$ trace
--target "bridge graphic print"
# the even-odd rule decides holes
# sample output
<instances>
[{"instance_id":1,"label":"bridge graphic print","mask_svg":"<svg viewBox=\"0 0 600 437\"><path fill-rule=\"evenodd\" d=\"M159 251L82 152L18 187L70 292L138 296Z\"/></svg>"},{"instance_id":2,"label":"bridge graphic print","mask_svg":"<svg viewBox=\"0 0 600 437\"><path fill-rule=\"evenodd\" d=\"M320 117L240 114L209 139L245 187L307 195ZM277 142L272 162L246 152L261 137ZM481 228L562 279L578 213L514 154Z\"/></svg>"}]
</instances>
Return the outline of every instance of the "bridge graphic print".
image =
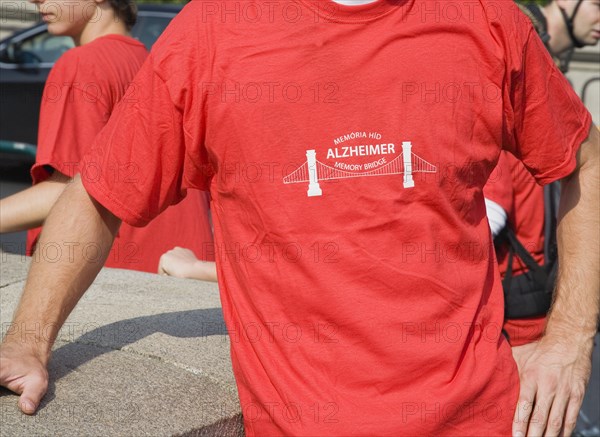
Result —
<instances>
[{"instance_id":1,"label":"bridge graphic print","mask_svg":"<svg viewBox=\"0 0 600 437\"><path fill-rule=\"evenodd\" d=\"M436 173L437 167L412 153L412 142L402 142L402 153L391 161L375 169L367 171L349 171L327 165L317 160L315 150L306 150L307 161L295 170L283 178L283 184L308 183L307 195L310 197L322 195L322 190L318 181L326 180L403 174L403 188L414 188L414 184L413 173Z\"/></svg>"}]
</instances>

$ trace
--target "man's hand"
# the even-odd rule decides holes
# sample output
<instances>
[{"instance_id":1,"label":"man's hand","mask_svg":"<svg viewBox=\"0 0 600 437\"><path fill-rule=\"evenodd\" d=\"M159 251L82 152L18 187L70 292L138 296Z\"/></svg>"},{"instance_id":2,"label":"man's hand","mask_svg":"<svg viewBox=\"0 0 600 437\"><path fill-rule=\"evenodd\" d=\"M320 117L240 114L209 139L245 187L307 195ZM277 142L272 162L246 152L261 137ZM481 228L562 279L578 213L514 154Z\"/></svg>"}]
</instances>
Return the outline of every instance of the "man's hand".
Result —
<instances>
[{"instance_id":1,"label":"man's hand","mask_svg":"<svg viewBox=\"0 0 600 437\"><path fill-rule=\"evenodd\" d=\"M9 342L5 341L0 347L0 385L20 395L18 405L22 412L29 415L34 414L38 407L41 400L45 394L48 386L48 373L46 369L45 360L34 352L33 348L23 342Z\"/></svg>"},{"instance_id":2,"label":"man's hand","mask_svg":"<svg viewBox=\"0 0 600 437\"><path fill-rule=\"evenodd\" d=\"M518 346L512 346L512 354L517 366L520 374L525 364L529 359L538 346L539 341L535 341Z\"/></svg>"},{"instance_id":3,"label":"man's hand","mask_svg":"<svg viewBox=\"0 0 600 437\"><path fill-rule=\"evenodd\" d=\"M593 347L593 338L558 338L545 336L538 342L513 348L513 355L518 366L520 378L520 392L513 424L513 436L546 436L571 435L575 427L577 419L591 371L591 358Z\"/></svg>"},{"instance_id":4,"label":"man's hand","mask_svg":"<svg viewBox=\"0 0 600 437\"><path fill-rule=\"evenodd\" d=\"M179 247L175 248L163 254L159 260L158 273L163 275L167 275L182 278L188 278L216 282L217 279L215 262L204 261L197 259L195 255L191 250Z\"/></svg>"}]
</instances>

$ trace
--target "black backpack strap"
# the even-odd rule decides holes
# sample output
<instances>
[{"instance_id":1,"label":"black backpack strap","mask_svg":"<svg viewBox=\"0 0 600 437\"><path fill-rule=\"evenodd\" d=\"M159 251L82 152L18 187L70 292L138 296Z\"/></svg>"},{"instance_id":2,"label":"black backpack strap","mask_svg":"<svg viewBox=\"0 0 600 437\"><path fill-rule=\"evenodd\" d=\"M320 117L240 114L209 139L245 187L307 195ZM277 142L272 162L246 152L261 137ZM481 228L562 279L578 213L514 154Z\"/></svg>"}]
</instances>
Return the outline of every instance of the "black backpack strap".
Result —
<instances>
[{"instance_id":1,"label":"black backpack strap","mask_svg":"<svg viewBox=\"0 0 600 437\"><path fill-rule=\"evenodd\" d=\"M509 252L508 257L507 269L504 276L502 280L503 289L506 294L511 288L513 265L513 260L514 250L509 243L508 248ZM507 231L507 226L503 231L504 237Z\"/></svg>"},{"instance_id":2,"label":"black backpack strap","mask_svg":"<svg viewBox=\"0 0 600 437\"><path fill-rule=\"evenodd\" d=\"M505 319L517 319L540 316L546 314L551 304L552 294L548 292L546 285L547 284L548 274L545 267L539 266L519 241L512 230L508 227L504 232L505 244L508 244L508 266L502 284L504 292L505 304ZM529 271L513 276L513 261L515 253L529 267Z\"/></svg>"},{"instance_id":3,"label":"black backpack strap","mask_svg":"<svg viewBox=\"0 0 600 437\"><path fill-rule=\"evenodd\" d=\"M559 182L555 182L544 187L544 263L541 267L518 239L513 229L507 226L497 238L498 244L504 244L508 249L508 267L502 282L505 298L505 318L512 319L540 316L546 314L551 304L558 264L556 239L557 218L560 190ZM519 257L529 271L513 276L513 260L515 256Z\"/></svg>"},{"instance_id":4,"label":"black backpack strap","mask_svg":"<svg viewBox=\"0 0 600 437\"><path fill-rule=\"evenodd\" d=\"M536 282L545 284L547 280L547 274L544 268L538 264L528 251L521 243L516 236L513 230L509 227L507 227L506 234L510 247L525 264L534 278ZM510 266L512 275L512 263Z\"/></svg>"},{"instance_id":5,"label":"black backpack strap","mask_svg":"<svg viewBox=\"0 0 600 437\"><path fill-rule=\"evenodd\" d=\"M545 236L544 252L545 262L547 263L557 259L557 234L558 208L560 197L560 182L556 181L544 187L544 238Z\"/></svg>"}]
</instances>

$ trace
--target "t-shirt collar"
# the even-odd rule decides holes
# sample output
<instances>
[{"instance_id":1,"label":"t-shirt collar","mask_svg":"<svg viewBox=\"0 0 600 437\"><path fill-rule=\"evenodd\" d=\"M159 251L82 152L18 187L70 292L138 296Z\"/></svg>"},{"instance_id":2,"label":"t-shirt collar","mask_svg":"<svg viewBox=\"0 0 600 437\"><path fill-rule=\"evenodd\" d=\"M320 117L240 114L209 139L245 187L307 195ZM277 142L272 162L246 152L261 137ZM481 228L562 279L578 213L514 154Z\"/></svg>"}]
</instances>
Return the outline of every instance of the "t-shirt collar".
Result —
<instances>
[{"instance_id":1,"label":"t-shirt collar","mask_svg":"<svg viewBox=\"0 0 600 437\"><path fill-rule=\"evenodd\" d=\"M367 4L357 5L344 5L331 0L299 0L317 13L320 17L329 21L346 22L355 22L370 21L383 16L401 7L405 14L412 6L415 0L379 0Z\"/></svg>"}]
</instances>

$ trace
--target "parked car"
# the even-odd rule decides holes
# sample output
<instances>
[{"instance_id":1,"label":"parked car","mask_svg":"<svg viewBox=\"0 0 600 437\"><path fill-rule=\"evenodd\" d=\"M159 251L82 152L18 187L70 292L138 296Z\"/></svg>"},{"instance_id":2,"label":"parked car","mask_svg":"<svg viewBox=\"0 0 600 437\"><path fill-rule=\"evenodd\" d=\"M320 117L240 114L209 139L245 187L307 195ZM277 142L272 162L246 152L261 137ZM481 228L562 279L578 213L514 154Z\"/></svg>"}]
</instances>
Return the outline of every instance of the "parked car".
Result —
<instances>
[{"instance_id":1,"label":"parked car","mask_svg":"<svg viewBox=\"0 0 600 437\"><path fill-rule=\"evenodd\" d=\"M10 160L32 163L35 158L40 106L44 85L50 70L57 59L74 45L71 37L49 35L46 23L41 22L16 33L0 41L0 157L1 161ZM140 4L137 22L131 31L131 35L143 43L149 50L159 36L182 7L181 5L146 5Z\"/></svg>"}]
</instances>

